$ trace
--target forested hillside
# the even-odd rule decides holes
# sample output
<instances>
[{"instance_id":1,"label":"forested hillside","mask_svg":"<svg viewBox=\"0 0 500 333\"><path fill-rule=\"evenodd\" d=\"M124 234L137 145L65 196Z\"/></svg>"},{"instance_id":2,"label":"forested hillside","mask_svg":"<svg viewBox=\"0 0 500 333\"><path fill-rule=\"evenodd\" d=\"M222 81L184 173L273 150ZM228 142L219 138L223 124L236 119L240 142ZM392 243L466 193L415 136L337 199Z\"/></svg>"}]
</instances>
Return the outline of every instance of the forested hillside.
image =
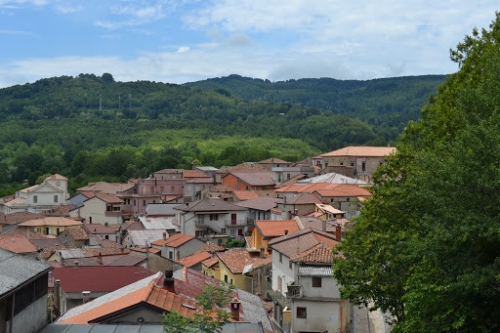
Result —
<instances>
[{"instance_id":1,"label":"forested hillside","mask_svg":"<svg viewBox=\"0 0 500 333\"><path fill-rule=\"evenodd\" d=\"M350 113L341 114L337 108L321 108L297 104L268 102L269 96L256 94L240 97L228 90L236 86L211 90L194 89L186 86L145 81L131 82L116 82L111 74L106 73L101 76L82 74L76 77L66 76L42 79L32 83L0 89L0 195L12 192L27 180L32 185L41 175L57 172L71 178L70 190L96 179L125 180L130 177L143 177L162 168L191 168L193 164L211 165L217 167L236 164L245 161L256 161L273 156L292 161L298 160L348 145L386 145L393 142L405 125L401 119L393 121L399 126L391 126L384 119L388 116L375 110L368 123L361 120L371 102L367 99L363 107L362 95L350 97L358 103L349 106ZM333 92L321 80L304 80L310 84L308 100L328 100ZM409 84L393 84L391 89L379 89L379 95L389 94L407 96ZM420 87L421 106L425 105L425 98L432 90L429 83ZM339 85L354 86L356 81L328 80ZM245 82L253 79L243 79L239 91L247 91ZM399 79L384 81L388 87ZM347 98L337 105L347 105ZM375 87L370 96L377 96ZM391 117L398 112L391 110Z\"/></svg>"},{"instance_id":2,"label":"forested hillside","mask_svg":"<svg viewBox=\"0 0 500 333\"><path fill-rule=\"evenodd\" d=\"M215 78L184 84L188 87L209 90L224 89L235 95L245 99L255 99L277 103L300 104L307 107L313 107L325 110L329 110L334 113L360 119L376 127L397 128L400 132L409 120L417 120L420 116L420 111L423 105L427 102L430 95L436 93L437 87L443 83L445 79L444 75L411 76L368 80L338 80L330 78L290 80L274 82L233 75L227 77Z\"/></svg>"}]
</instances>

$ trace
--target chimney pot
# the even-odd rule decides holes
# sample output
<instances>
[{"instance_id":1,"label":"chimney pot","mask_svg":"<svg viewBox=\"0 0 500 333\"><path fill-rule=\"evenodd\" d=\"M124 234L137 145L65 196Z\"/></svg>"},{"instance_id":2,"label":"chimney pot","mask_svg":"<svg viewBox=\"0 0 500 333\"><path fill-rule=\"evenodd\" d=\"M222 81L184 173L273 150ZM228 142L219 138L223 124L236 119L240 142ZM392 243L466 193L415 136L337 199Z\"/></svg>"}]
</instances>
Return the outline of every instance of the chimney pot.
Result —
<instances>
[{"instance_id":1,"label":"chimney pot","mask_svg":"<svg viewBox=\"0 0 500 333\"><path fill-rule=\"evenodd\" d=\"M240 302L235 296L231 302L231 311L232 319L236 321L239 321L239 316Z\"/></svg>"},{"instance_id":2,"label":"chimney pot","mask_svg":"<svg viewBox=\"0 0 500 333\"><path fill-rule=\"evenodd\" d=\"M335 237L339 242L342 238L342 228L340 224L338 224L336 226L335 233Z\"/></svg>"}]
</instances>

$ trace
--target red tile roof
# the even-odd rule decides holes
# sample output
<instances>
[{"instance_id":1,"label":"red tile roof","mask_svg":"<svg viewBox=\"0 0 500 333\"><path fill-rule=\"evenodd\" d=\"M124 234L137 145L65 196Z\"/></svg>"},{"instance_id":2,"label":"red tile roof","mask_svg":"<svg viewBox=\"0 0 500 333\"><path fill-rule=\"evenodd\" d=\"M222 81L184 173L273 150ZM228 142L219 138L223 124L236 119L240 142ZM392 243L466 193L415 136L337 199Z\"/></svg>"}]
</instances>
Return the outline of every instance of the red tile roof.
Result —
<instances>
[{"instance_id":1,"label":"red tile roof","mask_svg":"<svg viewBox=\"0 0 500 333\"><path fill-rule=\"evenodd\" d=\"M243 270L246 265L254 263L258 259L260 258L260 254L253 254L249 253L246 249L233 248L225 252L216 253L221 262L234 274L242 274Z\"/></svg>"},{"instance_id":2,"label":"red tile roof","mask_svg":"<svg viewBox=\"0 0 500 333\"><path fill-rule=\"evenodd\" d=\"M296 255L291 256L290 260L293 262L299 262L302 264L331 264L333 259L332 248L321 243L308 250L303 252Z\"/></svg>"},{"instance_id":3,"label":"red tile roof","mask_svg":"<svg viewBox=\"0 0 500 333\"><path fill-rule=\"evenodd\" d=\"M110 315L126 308L143 303L148 304L157 308L159 312L171 311L175 311L185 317L191 317L196 311L196 303L192 298L188 298L168 291L158 286L160 281L155 277L149 284L145 286L132 291L124 295L118 295L103 304L89 302L81 307L89 307L88 311L84 311L62 321L58 324L86 324L94 322L98 322L99 318Z\"/></svg>"},{"instance_id":4,"label":"red tile roof","mask_svg":"<svg viewBox=\"0 0 500 333\"><path fill-rule=\"evenodd\" d=\"M371 157L380 157L387 156L396 151L396 147L386 147L364 146L349 146L333 151L320 155L321 157L344 156Z\"/></svg>"},{"instance_id":5,"label":"red tile roof","mask_svg":"<svg viewBox=\"0 0 500 333\"><path fill-rule=\"evenodd\" d=\"M25 237L21 237L11 236L4 237L0 236L0 248L16 253L35 253L37 250L33 244Z\"/></svg>"},{"instance_id":6,"label":"red tile roof","mask_svg":"<svg viewBox=\"0 0 500 333\"><path fill-rule=\"evenodd\" d=\"M207 259L202 262L202 266L203 265L209 268L218 263L219 261L218 257L214 257L214 258Z\"/></svg>"},{"instance_id":7,"label":"red tile roof","mask_svg":"<svg viewBox=\"0 0 500 333\"><path fill-rule=\"evenodd\" d=\"M246 173L242 172L229 172L233 175L244 182L244 183L248 184L252 186L274 186L275 184L274 180L273 179L273 173L269 172L250 172Z\"/></svg>"},{"instance_id":8,"label":"red tile roof","mask_svg":"<svg viewBox=\"0 0 500 333\"><path fill-rule=\"evenodd\" d=\"M68 267L54 268L53 273L54 279L59 279L61 287L66 293L79 292L87 290L93 292L110 292L116 290L153 274L152 272L142 267L128 266L130 267L106 266L87 266L85 267Z\"/></svg>"},{"instance_id":9,"label":"red tile roof","mask_svg":"<svg viewBox=\"0 0 500 333\"><path fill-rule=\"evenodd\" d=\"M184 178L210 178L209 176L204 173L201 172L197 170L184 170Z\"/></svg>"},{"instance_id":10,"label":"red tile roof","mask_svg":"<svg viewBox=\"0 0 500 333\"><path fill-rule=\"evenodd\" d=\"M211 254L207 252L201 252L188 256L175 261L186 267L191 267L200 263L209 258L211 258Z\"/></svg>"},{"instance_id":11,"label":"red tile roof","mask_svg":"<svg viewBox=\"0 0 500 333\"><path fill-rule=\"evenodd\" d=\"M269 246L273 249L291 258L303 252L311 249L321 243L330 248L339 243L334 236L315 229L304 229L288 235L272 239L269 243Z\"/></svg>"},{"instance_id":12,"label":"red tile roof","mask_svg":"<svg viewBox=\"0 0 500 333\"><path fill-rule=\"evenodd\" d=\"M264 238L276 237L283 236L286 229L289 234L293 233L299 230L299 228L295 220L256 220L255 225L258 230L263 237Z\"/></svg>"},{"instance_id":13,"label":"red tile roof","mask_svg":"<svg viewBox=\"0 0 500 333\"><path fill-rule=\"evenodd\" d=\"M217 245L209 241L208 241L196 252L211 252L209 253L224 251L225 249L224 247Z\"/></svg>"},{"instance_id":14,"label":"red tile roof","mask_svg":"<svg viewBox=\"0 0 500 333\"><path fill-rule=\"evenodd\" d=\"M234 190L233 192L236 198L241 201L254 199L259 198L259 196L255 191L247 190L249 191L238 190Z\"/></svg>"},{"instance_id":15,"label":"red tile roof","mask_svg":"<svg viewBox=\"0 0 500 333\"><path fill-rule=\"evenodd\" d=\"M161 239L153 242L151 243L152 245L163 246L174 247L174 248L179 246L194 238L194 237L195 236L178 233L180 234L176 234L169 237L165 240Z\"/></svg>"}]
</instances>

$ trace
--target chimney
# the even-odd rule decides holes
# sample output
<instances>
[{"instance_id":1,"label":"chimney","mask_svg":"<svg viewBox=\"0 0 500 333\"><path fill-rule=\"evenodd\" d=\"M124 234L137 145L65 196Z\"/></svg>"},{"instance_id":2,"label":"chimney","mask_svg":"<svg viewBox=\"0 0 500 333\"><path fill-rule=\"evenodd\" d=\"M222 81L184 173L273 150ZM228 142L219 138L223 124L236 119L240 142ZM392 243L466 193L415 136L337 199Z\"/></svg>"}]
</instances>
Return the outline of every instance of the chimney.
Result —
<instances>
[{"instance_id":1,"label":"chimney","mask_svg":"<svg viewBox=\"0 0 500 333\"><path fill-rule=\"evenodd\" d=\"M239 316L240 302L235 296L231 302L231 315L233 320L235 321L239 321Z\"/></svg>"},{"instance_id":2,"label":"chimney","mask_svg":"<svg viewBox=\"0 0 500 333\"><path fill-rule=\"evenodd\" d=\"M79 262L80 261L76 260L74 262L74 267L77 268L79 267Z\"/></svg>"},{"instance_id":3,"label":"chimney","mask_svg":"<svg viewBox=\"0 0 500 333\"><path fill-rule=\"evenodd\" d=\"M288 235L288 230L284 230L284 234L285 236Z\"/></svg>"},{"instance_id":4,"label":"chimney","mask_svg":"<svg viewBox=\"0 0 500 333\"><path fill-rule=\"evenodd\" d=\"M260 257L261 259L265 258L265 250L264 246L261 246L260 249Z\"/></svg>"},{"instance_id":5,"label":"chimney","mask_svg":"<svg viewBox=\"0 0 500 333\"><path fill-rule=\"evenodd\" d=\"M103 265L102 264L103 262L102 261L102 254L100 251L98 255L98 260L99 264Z\"/></svg>"},{"instance_id":6,"label":"chimney","mask_svg":"<svg viewBox=\"0 0 500 333\"><path fill-rule=\"evenodd\" d=\"M342 228L340 224L338 224L336 226L335 233L335 237L339 242L342 238Z\"/></svg>"},{"instance_id":7,"label":"chimney","mask_svg":"<svg viewBox=\"0 0 500 333\"><path fill-rule=\"evenodd\" d=\"M298 209L294 209L294 215L297 216L298 214Z\"/></svg>"},{"instance_id":8,"label":"chimney","mask_svg":"<svg viewBox=\"0 0 500 333\"><path fill-rule=\"evenodd\" d=\"M174 285L173 270L169 269L165 271L164 280L164 289L168 290L169 292L173 292L175 293Z\"/></svg>"},{"instance_id":9,"label":"chimney","mask_svg":"<svg viewBox=\"0 0 500 333\"><path fill-rule=\"evenodd\" d=\"M322 231L325 232L326 232L327 221L325 220L323 220L322 223Z\"/></svg>"},{"instance_id":10,"label":"chimney","mask_svg":"<svg viewBox=\"0 0 500 333\"><path fill-rule=\"evenodd\" d=\"M167 233L165 232L163 232L163 240L166 240L167 236L166 238Z\"/></svg>"},{"instance_id":11,"label":"chimney","mask_svg":"<svg viewBox=\"0 0 500 333\"><path fill-rule=\"evenodd\" d=\"M55 313L60 313L60 280L58 279L57 278L54 282L54 290L55 304L56 309L57 307L57 312Z\"/></svg>"}]
</instances>

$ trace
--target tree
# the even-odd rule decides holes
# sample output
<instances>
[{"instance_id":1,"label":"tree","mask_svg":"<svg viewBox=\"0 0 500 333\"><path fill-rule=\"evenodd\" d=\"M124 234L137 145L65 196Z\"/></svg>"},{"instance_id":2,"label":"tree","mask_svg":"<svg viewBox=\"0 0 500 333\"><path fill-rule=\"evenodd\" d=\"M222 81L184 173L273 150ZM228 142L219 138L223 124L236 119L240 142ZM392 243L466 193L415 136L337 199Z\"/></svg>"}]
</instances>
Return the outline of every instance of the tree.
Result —
<instances>
[{"instance_id":1,"label":"tree","mask_svg":"<svg viewBox=\"0 0 500 333\"><path fill-rule=\"evenodd\" d=\"M164 326L164 333L221 333L223 325L229 321L230 314L225 307L230 304L232 295L235 287L223 285L217 286L209 284L205 284L203 292L195 297L198 304L198 310L192 318L187 318L174 311L163 314L163 318L162 322Z\"/></svg>"},{"instance_id":2,"label":"tree","mask_svg":"<svg viewBox=\"0 0 500 333\"><path fill-rule=\"evenodd\" d=\"M389 158L387 164L374 173L372 190L373 196L365 205L358 220L334 252L341 255L334 258L334 274L342 286L341 293L356 303L372 303L374 309L379 308L392 314L395 320L394 332L491 332L500 330L500 323L494 309L500 306L499 288L500 256L500 183L500 68L500 14L497 12L495 21L480 33L475 29L451 53L451 59L459 64L459 71L449 77L423 109L421 120L409 123L399 140L397 153Z\"/></svg>"}]
</instances>

